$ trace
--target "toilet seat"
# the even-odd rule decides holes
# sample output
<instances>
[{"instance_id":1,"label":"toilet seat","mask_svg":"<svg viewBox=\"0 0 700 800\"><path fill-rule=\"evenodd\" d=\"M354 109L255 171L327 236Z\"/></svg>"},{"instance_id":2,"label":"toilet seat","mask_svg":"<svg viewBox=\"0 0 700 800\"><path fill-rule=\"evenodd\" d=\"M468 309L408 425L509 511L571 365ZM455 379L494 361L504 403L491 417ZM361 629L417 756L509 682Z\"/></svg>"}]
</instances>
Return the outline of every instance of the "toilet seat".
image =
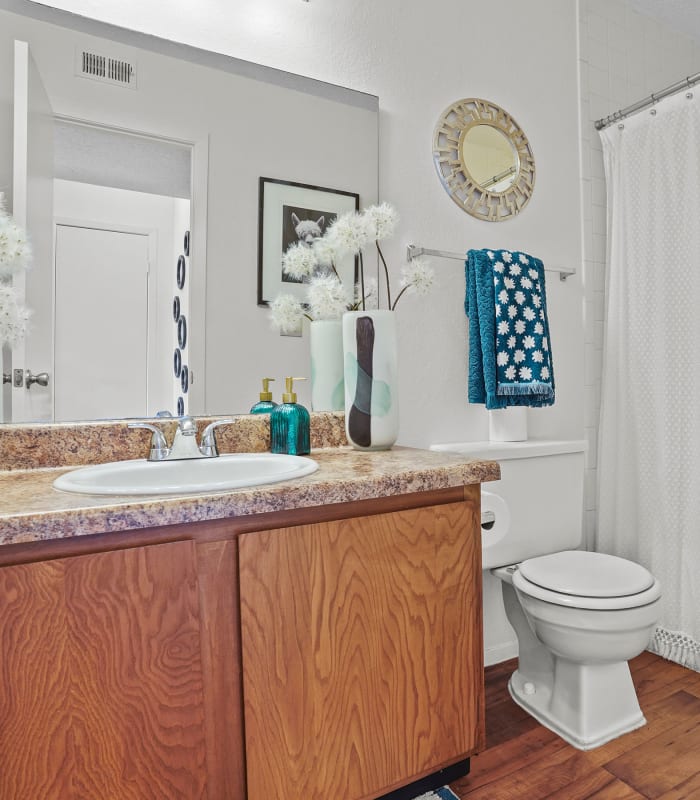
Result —
<instances>
[{"instance_id":1,"label":"toilet seat","mask_svg":"<svg viewBox=\"0 0 700 800\"><path fill-rule=\"evenodd\" d=\"M604 554L581 551L566 551L524 560L513 574L513 584L517 590L537 599L557 605L590 610L614 610L644 606L657 600L661 595L660 585L644 567L628 560Z\"/></svg>"}]
</instances>

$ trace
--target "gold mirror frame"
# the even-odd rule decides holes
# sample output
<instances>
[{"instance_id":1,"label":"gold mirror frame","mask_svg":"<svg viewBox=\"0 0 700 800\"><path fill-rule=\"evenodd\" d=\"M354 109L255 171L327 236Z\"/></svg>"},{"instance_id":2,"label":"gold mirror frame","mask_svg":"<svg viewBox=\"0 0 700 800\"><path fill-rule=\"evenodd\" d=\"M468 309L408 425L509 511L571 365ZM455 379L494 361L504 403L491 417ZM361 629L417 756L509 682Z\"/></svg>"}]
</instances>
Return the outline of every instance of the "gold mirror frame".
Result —
<instances>
[{"instance_id":1,"label":"gold mirror frame","mask_svg":"<svg viewBox=\"0 0 700 800\"><path fill-rule=\"evenodd\" d=\"M491 222L505 221L520 213L530 200L534 189L535 175L535 162L533 153L527 138L520 127L510 114L493 102L477 98L465 98L450 105L442 114L434 131L433 146L433 159L440 180L448 194L459 207L474 217ZM504 191L496 192L483 188L474 180L463 157L464 138L473 127L485 124L491 126L505 135L513 147L518 169L513 183Z\"/></svg>"}]
</instances>

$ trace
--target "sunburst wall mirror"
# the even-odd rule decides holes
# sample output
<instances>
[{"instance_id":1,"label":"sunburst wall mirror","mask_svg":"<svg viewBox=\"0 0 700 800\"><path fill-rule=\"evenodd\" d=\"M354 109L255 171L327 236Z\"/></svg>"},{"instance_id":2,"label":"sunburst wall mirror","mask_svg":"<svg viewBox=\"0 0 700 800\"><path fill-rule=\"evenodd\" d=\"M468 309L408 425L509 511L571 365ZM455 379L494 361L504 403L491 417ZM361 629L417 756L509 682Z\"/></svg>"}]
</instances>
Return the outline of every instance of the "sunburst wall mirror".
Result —
<instances>
[{"instance_id":1,"label":"sunburst wall mirror","mask_svg":"<svg viewBox=\"0 0 700 800\"><path fill-rule=\"evenodd\" d=\"M535 161L531 147L523 131L511 115L495 103L477 98L465 98L450 105L440 117L434 133L433 158L438 175L445 189L454 202L470 215L486 221L499 222L512 218L523 210L533 193L535 178Z\"/></svg>"}]
</instances>

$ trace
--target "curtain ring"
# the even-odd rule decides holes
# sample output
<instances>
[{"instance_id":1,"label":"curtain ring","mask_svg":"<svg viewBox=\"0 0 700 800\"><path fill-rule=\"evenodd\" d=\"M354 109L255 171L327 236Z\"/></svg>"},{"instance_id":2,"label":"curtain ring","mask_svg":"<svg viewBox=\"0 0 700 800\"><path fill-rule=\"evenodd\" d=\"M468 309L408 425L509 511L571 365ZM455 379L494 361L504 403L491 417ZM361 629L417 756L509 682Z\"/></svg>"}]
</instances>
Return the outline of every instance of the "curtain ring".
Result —
<instances>
[{"instance_id":1,"label":"curtain ring","mask_svg":"<svg viewBox=\"0 0 700 800\"><path fill-rule=\"evenodd\" d=\"M653 108L650 110L650 114L652 115L656 115L657 114L657 110Z\"/></svg>"},{"instance_id":2,"label":"curtain ring","mask_svg":"<svg viewBox=\"0 0 700 800\"><path fill-rule=\"evenodd\" d=\"M685 96L686 96L687 99L692 99L693 97L693 92L687 92Z\"/></svg>"},{"instance_id":3,"label":"curtain ring","mask_svg":"<svg viewBox=\"0 0 700 800\"><path fill-rule=\"evenodd\" d=\"M618 127L619 130L623 130L625 126L624 125L623 123L619 123L617 127Z\"/></svg>"}]
</instances>

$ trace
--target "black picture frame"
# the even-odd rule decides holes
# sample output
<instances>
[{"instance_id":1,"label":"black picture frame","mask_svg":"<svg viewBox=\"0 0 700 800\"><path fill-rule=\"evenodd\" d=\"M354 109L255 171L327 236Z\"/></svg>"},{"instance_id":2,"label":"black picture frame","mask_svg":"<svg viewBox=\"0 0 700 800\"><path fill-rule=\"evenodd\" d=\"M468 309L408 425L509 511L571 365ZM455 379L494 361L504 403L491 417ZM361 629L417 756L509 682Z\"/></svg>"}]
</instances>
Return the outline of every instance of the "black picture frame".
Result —
<instances>
[{"instance_id":1,"label":"black picture frame","mask_svg":"<svg viewBox=\"0 0 700 800\"><path fill-rule=\"evenodd\" d=\"M304 284L290 279L282 273L282 258L287 248L293 243L300 240L299 233L306 233L309 238L322 234L335 218L350 211L359 211L360 197L358 193L267 177L259 177L258 277L257 284L257 304L266 308L279 293L292 294L301 300L305 298ZM353 287L357 281L359 264L357 257L347 256L336 268L345 286ZM306 225L295 225L293 215L297 221Z\"/></svg>"}]
</instances>

